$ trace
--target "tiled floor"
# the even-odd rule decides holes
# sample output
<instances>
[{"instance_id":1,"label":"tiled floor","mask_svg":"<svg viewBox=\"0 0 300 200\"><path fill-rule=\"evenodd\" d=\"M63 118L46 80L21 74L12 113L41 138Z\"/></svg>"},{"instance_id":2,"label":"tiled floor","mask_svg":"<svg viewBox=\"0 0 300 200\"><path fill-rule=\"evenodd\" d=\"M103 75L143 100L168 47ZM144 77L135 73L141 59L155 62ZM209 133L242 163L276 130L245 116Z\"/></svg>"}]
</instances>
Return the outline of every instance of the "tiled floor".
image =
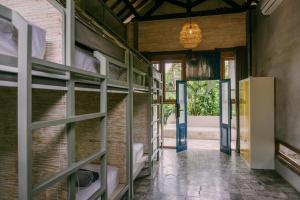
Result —
<instances>
[{"instance_id":1,"label":"tiled floor","mask_svg":"<svg viewBox=\"0 0 300 200\"><path fill-rule=\"evenodd\" d=\"M279 199L300 200L300 195L285 181L275 172L270 170L250 170L239 156L234 153L230 157L216 150L201 150L191 149L188 151L177 154L174 149L165 149L159 166L153 176L153 178L149 177L142 179L138 179L135 184L135 200L142 200L152 199L159 200L223 200L264 200Z\"/></svg>"}]
</instances>

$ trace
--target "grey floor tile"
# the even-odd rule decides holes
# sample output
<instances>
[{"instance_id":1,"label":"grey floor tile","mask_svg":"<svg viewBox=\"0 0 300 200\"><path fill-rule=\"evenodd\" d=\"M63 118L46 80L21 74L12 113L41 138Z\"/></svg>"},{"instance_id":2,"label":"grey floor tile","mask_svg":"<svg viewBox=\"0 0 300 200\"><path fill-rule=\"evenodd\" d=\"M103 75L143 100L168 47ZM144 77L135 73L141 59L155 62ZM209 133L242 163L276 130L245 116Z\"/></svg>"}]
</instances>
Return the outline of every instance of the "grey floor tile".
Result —
<instances>
[{"instance_id":1,"label":"grey floor tile","mask_svg":"<svg viewBox=\"0 0 300 200\"><path fill-rule=\"evenodd\" d=\"M193 149L177 154L174 149L165 149L162 158L156 167L156 171L154 176L136 180L134 189L135 193L135 200L160 200L158 199L167 200L219 200L266 200L277 199L300 200L300 194L273 170L253 170L249 169L239 155L234 153L230 156L222 153L217 150L201 150Z\"/></svg>"}]
</instances>

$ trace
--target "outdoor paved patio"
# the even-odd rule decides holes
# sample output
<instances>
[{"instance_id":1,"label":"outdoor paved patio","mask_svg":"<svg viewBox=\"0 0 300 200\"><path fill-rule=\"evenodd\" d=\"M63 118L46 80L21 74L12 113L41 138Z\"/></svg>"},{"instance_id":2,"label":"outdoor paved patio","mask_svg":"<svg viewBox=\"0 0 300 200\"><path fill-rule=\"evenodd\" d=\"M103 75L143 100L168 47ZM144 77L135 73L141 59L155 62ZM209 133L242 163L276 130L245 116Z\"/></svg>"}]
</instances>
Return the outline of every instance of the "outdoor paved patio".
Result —
<instances>
[{"instance_id":1,"label":"outdoor paved patio","mask_svg":"<svg viewBox=\"0 0 300 200\"><path fill-rule=\"evenodd\" d=\"M220 148L220 141L218 140L207 140L191 139L187 139L188 149L208 150L219 150ZM176 139L174 138L164 138L164 146L166 147L175 148L176 146ZM231 144L232 149L235 149L236 145L236 141L232 141Z\"/></svg>"}]
</instances>

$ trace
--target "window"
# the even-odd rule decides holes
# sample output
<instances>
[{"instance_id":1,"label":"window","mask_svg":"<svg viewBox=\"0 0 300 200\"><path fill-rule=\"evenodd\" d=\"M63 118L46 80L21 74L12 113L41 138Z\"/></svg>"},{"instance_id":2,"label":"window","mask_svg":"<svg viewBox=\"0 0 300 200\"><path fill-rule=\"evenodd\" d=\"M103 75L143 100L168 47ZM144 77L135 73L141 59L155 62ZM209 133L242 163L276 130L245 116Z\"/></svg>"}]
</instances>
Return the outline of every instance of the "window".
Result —
<instances>
[{"instance_id":1,"label":"window","mask_svg":"<svg viewBox=\"0 0 300 200\"><path fill-rule=\"evenodd\" d=\"M182 63L180 62L166 62L164 65L164 99L166 102L171 101L171 102L175 101L176 97L176 80L182 80Z\"/></svg>"}]
</instances>

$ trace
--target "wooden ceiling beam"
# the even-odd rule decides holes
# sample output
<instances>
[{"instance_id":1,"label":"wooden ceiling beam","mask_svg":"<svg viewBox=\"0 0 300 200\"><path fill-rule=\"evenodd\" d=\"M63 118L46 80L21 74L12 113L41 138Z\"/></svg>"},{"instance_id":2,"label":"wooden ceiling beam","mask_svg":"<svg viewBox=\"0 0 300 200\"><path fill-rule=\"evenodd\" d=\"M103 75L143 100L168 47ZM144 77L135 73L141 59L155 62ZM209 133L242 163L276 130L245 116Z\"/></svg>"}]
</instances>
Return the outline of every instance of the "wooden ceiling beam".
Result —
<instances>
[{"instance_id":1,"label":"wooden ceiling beam","mask_svg":"<svg viewBox=\"0 0 300 200\"><path fill-rule=\"evenodd\" d=\"M113 10L122 2L117 0L114 4L112 4L111 8L110 6L111 10Z\"/></svg>"},{"instance_id":2,"label":"wooden ceiling beam","mask_svg":"<svg viewBox=\"0 0 300 200\"><path fill-rule=\"evenodd\" d=\"M188 8L188 5L185 3L181 2L177 0L165 0L168 2L177 6L184 8Z\"/></svg>"},{"instance_id":3,"label":"wooden ceiling beam","mask_svg":"<svg viewBox=\"0 0 300 200\"><path fill-rule=\"evenodd\" d=\"M156 20L173 19L180 18L193 17L202 16L219 15L224 14L239 13L244 12L248 9L244 8L219 8L219 9L200 11L194 11L189 14L187 13L178 13L161 15L149 16L145 16L140 19L140 21L147 21Z\"/></svg>"},{"instance_id":4,"label":"wooden ceiling beam","mask_svg":"<svg viewBox=\"0 0 300 200\"><path fill-rule=\"evenodd\" d=\"M125 5L116 15L120 17L126 10L128 10L127 6Z\"/></svg>"},{"instance_id":5,"label":"wooden ceiling beam","mask_svg":"<svg viewBox=\"0 0 300 200\"><path fill-rule=\"evenodd\" d=\"M128 13L123 17L121 19L123 23L127 18L131 16L133 14L130 12Z\"/></svg>"},{"instance_id":6,"label":"wooden ceiling beam","mask_svg":"<svg viewBox=\"0 0 300 200\"><path fill-rule=\"evenodd\" d=\"M141 8L147 3L148 3L148 0L143 0L135 7L137 10Z\"/></svg>"},{"instance_id":7,"label":"wooden ceiling beam","mask_svg":"<svg viewBox=\"0 0 300 200\"><path fill-rule=\"evenodd\" d=\"M229 5L233 8L239 8L242 6L232 0L222 0L223 2Z\"/></svg>"},{"instance_id":8,"label":"wooden ceiling beam","mask_svg":"<svg viewBox=\"0 0 300 200\"><path fill-rule=\"evenodd\" d=\"M187 5L186 10L186 11L189 16L192 11L192 7L191 2L192 4L191 0L187 0L187 4L186 7Z\"/></svg>"},{"instance_id":9,"label":"wooden ceiling beam","mask_svg":"<svg viewBox=\"0 0 300 200\"><path fill-rule=\"evenodd\" d=\"M133 6L132 4L136 2L138 0L132 0L131 2L128 0L122 0L126 5L126 6L130 11L133 15L134 14L137 19L139 19L141 17L134 7Z\"/></svg>"},{"instance_id":10,"label":"wooden ceiling beam","mask_svg":"<svg viewBox=\"0 0 300 200\"><path fill-rule=\"evenodd\" d=\"M148 17L152 15L165 1L166 0L156 0L154 5L151 9L147 11L143 17Z\"/></svg>"},{"instance_id":11,"label":"wooden ceiling beam","mask_svg":"<svg viewBox=\"0 0 300 200\"><path fill-rule=\"evenodd\" d=\"M194 7L200 4L205 2L206 1L208 0L197 0L193 2L192 1L191 6Z\"/></svg>"},{"instance_id":12,"label":"wooden ceiling beam","mask_svg":"<svg viewBox=\"0 0 300 200\"><path fill-rule=\"evenodd\" d=\"M252 2L255 2L257 4L260 2L257 0L248 0L244 3L243 7L247 8L248 9L252 8L251 7ZM255 7L255 6L254 5L254 7Z\"/></svg>"}]
</instances>

